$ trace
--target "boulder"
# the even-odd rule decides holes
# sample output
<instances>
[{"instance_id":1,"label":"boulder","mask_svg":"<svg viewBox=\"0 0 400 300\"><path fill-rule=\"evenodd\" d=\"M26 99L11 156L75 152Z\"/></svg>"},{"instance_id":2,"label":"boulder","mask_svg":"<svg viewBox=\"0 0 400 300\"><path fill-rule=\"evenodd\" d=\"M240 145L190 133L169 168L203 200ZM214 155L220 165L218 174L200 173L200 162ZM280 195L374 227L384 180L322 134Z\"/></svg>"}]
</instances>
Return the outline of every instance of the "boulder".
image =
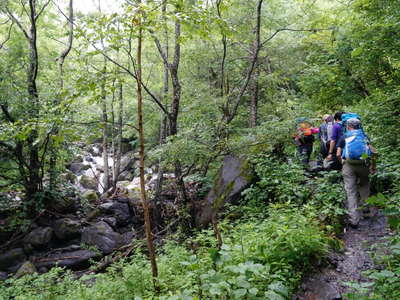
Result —
<instances>
[{"instance_id":1,"label":"boulder","mask_svg":"<svg viewBox=\"0 0 400 300\"><path fill-rule=\"evenodd\" d=\"M116 218L112 217L105 217L107 218L103 218L102 220L112 227L114 229L115 229L117 225L117 221Z\"/></svg>"},{"instance_id":2,"label":"boulder","mask_svg":"<svg viewBox=\"0 0 400 300\"><path fill-rule=\"evenodd\" d=\"M84 188L93 190L97 190L98 186L98 183L96 179L88 176L86 175L82 175L79 182Z\"/></svg>"},{"instance_id":3,"label":"boulder","mask_svg":"<svg viewBox=\"0 0 400 300\"><path fill-rule=\"evenodd\" d=\"M8 273L4 272L0 272L0 282L3 281L7 280L8 278Z\"/></svg>"},{"instance_id":4,"label":"boulder","mask_svg":"<svg viewBox=\"0 0 400 300\"><path fill-rule=\"evenodd\" d=\"M114 249L119 248L122 244L123 240L121 235L113 230L106 222L101 221L89 227L88 227L83 230L82 235L81 242L88 245L97 247L103 254L107 254L111 253Z\"/></svg>"},{"instance_id":5,"label":"boulder","mask_svg":"<svg viewBox=\"0 0 400 300\"><path fill-rule=\"evenodd\" d=\"M99 197L96 191L92 190L88 190L84 192L82 196L82 199L85 200L90 203L94 203L98 201L99 199Z\"/></svg>"},{"instance_id":6,"label":"boulder","mask_svg":"<svg viewBox=\"0 0 400 300\"><path fill-rule=\"evenodd\" d=\"M5 252L6 253L0 255L0 270L5 271L16 271L21 263L22 263L26 260L26 256L22 248L16 248Z\"/></svg>"},{"instance_id":7,"label":"boulder","mask_svg":"<svg viewBox=\"0 0 400 300\"><path fill-rule=\"evenodd\" d=\"M72 162L68 167L69 170L74 174L79 174L83 171L91 167L88 165L86 165L81 162Z\"/></svg>"},{"instance_id":8,"label":"boulder","mask_svg":"<svg viewBox=\"0 0 400 300\"><path fill-rule=\"evenodd\" d=\"M135 236L135 234L131 231L129 231L122 234L122 236L123 244L126 245L130 244L134 238Z\"/></svg>"},{"instance_id":9,"label":"boulder","mask_svg":"<svg viewBox=\"0 0 400 300\"><path fill-rule=\"evenodd\" d=\"M60 174L59 179L63 182L74 183L76 180L77 176L71 172L67 170L67 172Z\"/></svg>"},{"instance_id":10,"label":"boulder","mask_svg":"<svg viewBox=\"0 0 400 300\"><path fill-rule=\"evenodd\" d=\"M75 270L83 269L89 267L90 263L89 260L94 259L101 257L100 253L90 250L85 249L81 249L80 246L75 245L64 249L60 249L55 253L45 256L47 257L35 258L35 266L40 270L49 269L55 266L66 267Z\"/></svg>"},{"instance_id":11,"label":"boulder","mask_svg":"<svg viewBox=\"0 0 400 300\"><path fill-rule=\"evenodd\" d=\"M89 162L93 162L93 158L92 157L88 155L89 156L85 156L85 161Z\"/></svg>"},{"instance_id":12,"label":"boulder","mask_svg":"<svg viewBox=\"0 0 400 300\"><path fill-rule=\"evenodd\" d=\"M123 173L123 171L131 170L135 168L135 164L136 156L134 152L133 151L129 151L131 152L128 152L122 156L121 161L120 169Z\"/></svg>"},{"instance_id":13,"label":"boulder","mask_svg":"<svg viewBox=\"0 0 400 300\"><path fill-rule=\"evenodd\" d=\"M88 222L92 221L101 215L101 210L98 208L96 208L94 209L89 212L88 213L86 217L86 219Z\"/></svg>"},{"instance_id":14,"label":"boulder","mask_svg":"<svg viewBox=\"0 0 400 300\"><path fill-rule=\"evenodd\" d=\"M54 233L58 239L63 240L67 240L75 238L80 236L81 230L81 225L79 221L74 220L67 218L57 220L54 224Z\"/></svg>"},{"instance_id":15,"label":"boulder","mask_svg":"<svg viewBox=\"0 0 400 300\"><path fill-rule=\"evenodd\" d=\"M33 274L37 272L37 270L35 266L32 262L28 261L25 262L25 263L21 265L21 266L17 271L15 275L15 276L17 279L23 277L23 276Z\"/></svg>"},{"instance_id":16,"label":"boulder","mask_svg":"<svg viewBox=\"0 0 400 300\"><path fill-rule=\"evenodd\" d=\"M131 215L128 203L118 202L109 202L103 204L99 206L99 207L101 211L112 216L116 219L118 225L125 225L130 221L131 217Z\"/></svg>"},{"instance_id":17,"label":"boulder","mask_svg":"<svg viewBox=\"0 0 400 300\"><path fill-rule=\"evenodd\" d=\"M83 157L81 155L77 155L72 161L72 163L82 163L83 161Z\"/></svg>"},{"instance_id":18,"label":"boulder","mask_svg":"<svg viewBox=\"0 0 400 300\"><path fill-rule=\"evenodd\" d=\"M30 245L31 245L35 248L43 248L47 246L51 239L53 235L53 229L50 227L39 227L34 230L27 235L24 239L24 243Z\"/></svg>"},{"instance_id":19,"label":"boulder","mask_svg":"<svg viewBox=\"0 0 400 300\"><path fill-rule=\"evenodd\" d=\"M75 198L71 197L58 197L54 199L48 204L48 208L51 210L54 210L60 213L62 213L71 212L75 210L75 206L76 202Z\"/></svg>"},{"instance_id":20,"label":"boulder","mask_svg":"<svg viewBox=\"0 0 400 300\"><path fill-rule=\"evenodd\" d=\"M339 292L336 287L329 283L323 280L317 279L313 280L309 283L310 290L309 288L305 293L304 298L305 299L314 299L333 300L337 300L342 299L342 298Z\"/></svg>"},{"instance_id":21,"label":"boulder","mask_svg":"<svg viewBox=\"0 0 400 300\"><path fill-rule=\"evenodd\" d=\"M255 174L249 164L244 158L230 155L224 157L223 165L214 181L213 187L212 188L205 199L201 203L197 210L196 221L197 226L203 227L210 223L214 215L223 207L225 203L234 203L240 199L242 191L250 185L254 178Z\"/></svg>"},{"instance_id":22,"label":"boulder","mask_svg":"<svg viewBox=\"0 0 400 300\"><path fill-rule=\"evenodd\" d=\"M118 177L118 181L129 181L133 180L134 176L134 173L131 171L126 170L126 171L121 172L119 176Z\"/></svg>"}]
</instances>

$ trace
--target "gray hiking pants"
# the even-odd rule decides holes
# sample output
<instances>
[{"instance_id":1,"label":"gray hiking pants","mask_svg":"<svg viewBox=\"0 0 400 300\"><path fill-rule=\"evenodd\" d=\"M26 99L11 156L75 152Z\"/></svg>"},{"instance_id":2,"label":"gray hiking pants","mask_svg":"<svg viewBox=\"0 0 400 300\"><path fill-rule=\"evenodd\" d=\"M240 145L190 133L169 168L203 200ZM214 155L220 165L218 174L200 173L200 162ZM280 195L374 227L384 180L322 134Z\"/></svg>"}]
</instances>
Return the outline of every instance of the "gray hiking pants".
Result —
<instances>
[{"instance_id":1,"label":"gray hiking pants","mask_svg":"<svg viewBox=\"0 0 400 300\"><path fill-rule=\"evenodd\" d=\"M369 196L370 192L369 175L369 167L364 164L358 165L354 165L344 162L342 171L347 198L347 204L346 202L350 224L357 225L361 217L361 213L358 206L362 205Z\"/></svg>"}]
</instances>

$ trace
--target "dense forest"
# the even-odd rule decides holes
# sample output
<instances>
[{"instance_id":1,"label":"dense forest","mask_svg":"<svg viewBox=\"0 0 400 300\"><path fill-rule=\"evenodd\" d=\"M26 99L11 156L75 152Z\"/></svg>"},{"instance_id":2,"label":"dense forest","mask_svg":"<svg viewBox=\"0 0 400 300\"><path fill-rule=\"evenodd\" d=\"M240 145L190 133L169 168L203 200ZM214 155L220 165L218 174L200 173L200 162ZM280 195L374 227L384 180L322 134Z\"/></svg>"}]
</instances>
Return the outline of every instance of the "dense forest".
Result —
<instances>
[{"instance_id":1,"label":"dense forest","mask_svg":"<svg viewBox=\"0 0 400 300\"><path fill-rule=\"evenodd\" d=\"M400 130L400 0L18 0L1 0L0 9L0 299L222 299L400 299ZM322 115L351 111L360 116L363 129L377 151L377 171L370 175L371 193L366 204L379 208L378 215L361 220L357 229L347 222L346 193L341 170L325 170L320 164L320 144L316 135L310 162L305 164L297 151L294 138L299 119L306 119L316 129L323 123Z\"/></svg>"}]
</instances>

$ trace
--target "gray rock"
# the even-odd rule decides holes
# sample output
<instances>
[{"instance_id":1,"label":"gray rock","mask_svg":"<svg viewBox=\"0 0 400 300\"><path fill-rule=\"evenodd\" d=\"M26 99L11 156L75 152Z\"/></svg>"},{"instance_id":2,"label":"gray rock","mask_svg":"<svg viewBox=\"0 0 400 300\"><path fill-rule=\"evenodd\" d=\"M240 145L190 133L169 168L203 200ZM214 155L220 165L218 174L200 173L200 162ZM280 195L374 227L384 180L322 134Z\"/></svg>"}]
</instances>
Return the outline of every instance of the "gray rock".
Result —
<instances>
[{"instance_id":1,"label":"gray rock","mask_svg":"<svg viewBox=\"0 0 400 300\"><path fill-rule=\"evenodd\" d=\"M340 294L335 287L334 287L330 284L322 280L313 280L310 284L309 286L313 288L306 291L305 296L306 299L331 300L337 300L342 299L341 295Z\"/></svg>"},{"instance_id":2,"label":"gray rock","mask_svg":"<svg viewBox=\"0 0 400 300\"><path fill-rule=\"evenodd\" d=\"M58 197L51 201L51 203L49 203L48 207L50 210L54 210L60 213L62 213L71 212L75 210L76 201L74 198L70 197Z\"/></svg>"},{"instance_id":3,"label":"gray rock","mask_svg":"<svg viewBox=\"0 0 400 300\"><path fill-rule=\"evenodd\" d=\"M254 178L254 173L249 164L244 158L229 155L224 158L223 164L214 182L213 188L211 190L208 194L205 200L203 200L196 216L196 222L197 226L205 226L211 222L213 216L223 207L225 203L233 203L240 199L242 191L249 186Z\"/></svg>"},{"instance_id":4,"label":"gray rock","mask_svg":"<svg viewBox=\"0 0 400 300\"><path fill-rule=\"evenodd\" d=\"M134 177L134 175L133 171L129 171L127 170L122 172L121 172L118 178L118 181L132 181Z\"/></svg>"},{"instance_id":5,"label":"gray rock","mask_svg":"<svg viewBox=\"0 0 400 300\"><path fill-rule=\"evenodd\" d=\"M23 263L16 273L15 276L17 279L23 277L23 276L33 274L37 272L37 270L35 266L32 262L28 261L24 263Z\"/></svg>"},{"instance_id":6,"label":"gray rock","mask_svg":"<svg viewBox=\"0 0 400 300\"><path fill-rule=\"evenodd\" d=\"M17 248L4 252L6 253L0 255L0 270L7 271L16 271L16 270L20 264L24 262L26 260L26 256L22 248Z\"/></svg>"},{"instance_id":7,"label":"gray rock","mask_svg":"<svg viewBox=\"0 0 400 300\"><path fill-rule=\"evenodd\" d=\"M0 282L3 281L7 280L8 278L8 273L4 272L0 272Z\"/></svg>"},{"instance_id":8,"label":"gray rock","mask_svg":"<svg viewBox=\"0 0 400 300\"><path fill-rule=\"evenodd\" d=\"M82 175L79 182L84 188L93 190L97 190L98 186L98 183L96 179L88 176L86 175Z\"/></svg>"},{"instance_id":9,"label":"gray rock","mask_svg":"<svg viewBox=\"0 0 400 300\"><path fill-rule=\"evenodd\" d=\"M100 205L99 207L103 212L108 214L114 217L117 221L118 225L125 225L130 221L131 217L131 213L129 208L129 204L125 202L110 202Z\"/></svg>"},{"instance_id":10,"label":"gray rock","mask_svg":"<svg viewBox=\"0 0 400 300\"><path fill-rule=\"evenodd\" d=\"M83 162L83 157L81 155L77 155L72 161L72 163L79 163Z\"/></svg>"},{"instance_id":11,"label":"gray rock","mask_svg":"<svg viewBox=\"0 0 400 300\"><path fill-rule=\"evenodd\" d=\"M93 158L90 156L85 156L85 161L89 162L93 162Z\"/></svg>"},{"instance_id":12,"label":"gray rock","mask_svg":"<svg viewBox=\"0 0 400 300\"><path fill-rule=\"evenodd\" d=\"M108 217L101 219L108 224L113 228L115 229L117 225L117 221L116 218L112 217Z\"/></svg>"},{"instance_id":13,"label":"gray rock","mask_svg":"<svg viewBox=\"0 0 400 300\"><path fill-rule=\"evenodd\" d=\"M105 222L101 221L89 227L88 227L83 230L82 235L81 242L88 245L97 247L102 253L107 254L111 253L114 249L119 248L122 244L122 238L120 234L114 231L111 226Z\"/></svg>"},{"instance_id":14,"label":"gray rock","mask_svg":"<svg viewBox=\"0 0 400 300\"><path fill-rule=\"evenodd\" d=\"M36 259L35 264L38 269L41 270L44 268L48 269L55 266L66 267L73 269L78 269L85 268L89 266L89 260L99 258L101 255L97 252L89 250L85 250L81 249L83 250L67 251L59 253L55 253L39 259Z\"/></svg>"},{"instance_id":15,"label":"gray rock","mask_svg":"<svg viewBox=\"0 0 400 300\"><path fill-rule=\"evenodd\" d=\"M74 183L76 180L77 176L71 172L69 171L66 172L61 174L60 173L59 179L64 182Z\"/></svg>"},{"instance_id":16,"label":"gray rock","mask_svg":"<svg viewBox=\"0 0 400 300\"><path fill-rule=\"evenodd\" d=\"M32 245L35 248L42 248L47 246L51 239L53 235L53 229L50 227L39 227L28 234L24 239L24 243Z\"/></svg>"},{"instance_id":17,"label":"gray rock","mask_svg":"<svg viewBox=\"0 0 400 300\"><path fill-rule=\"evenodd\" d=\"M113 205L113 203L111 202L108 202L104 203L100 205L99 206L100 210L102 210L104 212L108 212L111 208Z\"/></svg>"},{"instance_id":18,"label":"gray rock","mask_svg":"<svg viewBox=\"0 0 400 300\"><path fill-rule=\"evenodd\" d=\"M131 152L127 152L123 157L122 155L120 168L121 172L134 169L136 157L134 152L132 150Z\"/></svg>"},{"instance_id":19,"label":"gray rock","mask_svg":"<svg viewBox=\"0 0 400 300\"><path fill-rule=\"evenodd\" d=\"M123 244L126 245L131 243L135 236L135 234L131 231L127 232L122 234Z\"/></svg>"},{"instance_id":20,"label":"gray rock","mask_svg":"<svg viewBox=\"0 0 400 300\"><path fill-rule=\"evenodd\" d=\"M72 162L68 167L68 168L72 173L77 174L81 173L81 171L86 170L88 166L84 164L81 162Z\"/></svg>"},{"instance_id":21,"label":"gray rock","mask_svg":"<svg viewBox=\"0 0 400 300\"><path fill-rule=\"evenodd\" d=\"M61 240L67 240L75 238L80 236L81 230L81 225L79 221L74 220L67 218L57 220L54 224L54 232L57 238Z\"/></svg>"}]
</instances>

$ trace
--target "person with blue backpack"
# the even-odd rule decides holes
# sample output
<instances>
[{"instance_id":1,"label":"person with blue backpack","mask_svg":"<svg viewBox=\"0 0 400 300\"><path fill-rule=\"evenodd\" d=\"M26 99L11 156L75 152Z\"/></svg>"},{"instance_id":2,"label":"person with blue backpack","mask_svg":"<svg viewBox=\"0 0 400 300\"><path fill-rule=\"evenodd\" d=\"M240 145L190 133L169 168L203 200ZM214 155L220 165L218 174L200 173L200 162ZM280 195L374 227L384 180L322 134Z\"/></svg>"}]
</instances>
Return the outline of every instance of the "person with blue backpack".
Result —
<instances>
[{"instance_id":1,"label":"person with blue backpack","mask_svg":"<svg viewBox=\"0 0 400 300\"><path fill-rule=\"evenodd\" d=\"M338 142L336 155L343 165L342 172L347 198L347 204L349 223L352 227L356 228L361 218L360 205L364 205L365 200L369 197L370 191L369 173L376 173L376 150L370 143L369 139L362 129L360 118L357 114L342 114L342 120L344 127L344 135Z\"/></svg>"}]
</instances>

